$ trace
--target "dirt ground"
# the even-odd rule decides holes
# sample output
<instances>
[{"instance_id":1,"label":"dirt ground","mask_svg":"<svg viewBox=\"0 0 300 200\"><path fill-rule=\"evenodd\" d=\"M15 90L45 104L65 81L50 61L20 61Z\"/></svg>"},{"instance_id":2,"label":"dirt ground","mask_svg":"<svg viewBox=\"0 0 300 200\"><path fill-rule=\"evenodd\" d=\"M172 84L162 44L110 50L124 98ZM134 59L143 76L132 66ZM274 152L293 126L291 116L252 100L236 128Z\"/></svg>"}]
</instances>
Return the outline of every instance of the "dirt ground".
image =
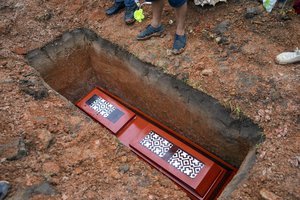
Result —
<instances>
[{"instance_id":1,"label":"dirt ground","mask_svg":"<svg viewBox=\"0 0 300 200\"><path fill-rule=\"evenodd\" d=\"M153 64L190 85L214 97L237 114L242 112L257 123L263 128L266 139L262 144L257 145L257 161L247 177L232 194L228 199L300 199L300 137L299 133L300 113L299 105L300 99L300 64L278 65L273 60L278 53L300 47L300 17L289 11L290 7L289 2L284 13L277 7L270 15L264 11L259 1L233 0L215 6L197 7L189 0L187 26L188 45L185 52L177 57L169 54L175 29L175 17L172 8L166 3L163 19L166 29L166 37L140 42L135 40L135 36L150 22L151 11L149 6L145 8L146 20L127 27L123 21L123 12L110 18L105 15L105 9L112 4L112 0L0 0L0 101L0 180L10 181L12 187L6 199L187 199L186 195L172 182L146 164L124 147L106 130L86 116L65 99L46 86L33 68L27 65L23 55L30 50L41 47L66 31L81 27L92 29L101 36L121 46L142 60Z\"/></svg>"}]
</instances>

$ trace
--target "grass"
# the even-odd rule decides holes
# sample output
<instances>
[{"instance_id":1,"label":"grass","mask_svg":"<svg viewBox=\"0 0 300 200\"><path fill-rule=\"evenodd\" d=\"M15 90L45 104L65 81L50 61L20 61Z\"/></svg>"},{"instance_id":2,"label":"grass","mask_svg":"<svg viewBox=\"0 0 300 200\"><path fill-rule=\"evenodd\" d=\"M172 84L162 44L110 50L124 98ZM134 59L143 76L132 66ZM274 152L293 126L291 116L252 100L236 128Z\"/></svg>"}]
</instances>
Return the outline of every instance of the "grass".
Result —
<instances>
[{"instance_id":1,"label":"grass","mask_svg":"<svg viewBox=\"0 0 300 200\"><path fill-rule=\"evenodd\" d=\"M224 104L225 108L229 109L229 110L233 115L239 119L243 116L243 113L239 105L235 104L229 99L230 100L225 101Z\"/></svg>"}]
</instances>

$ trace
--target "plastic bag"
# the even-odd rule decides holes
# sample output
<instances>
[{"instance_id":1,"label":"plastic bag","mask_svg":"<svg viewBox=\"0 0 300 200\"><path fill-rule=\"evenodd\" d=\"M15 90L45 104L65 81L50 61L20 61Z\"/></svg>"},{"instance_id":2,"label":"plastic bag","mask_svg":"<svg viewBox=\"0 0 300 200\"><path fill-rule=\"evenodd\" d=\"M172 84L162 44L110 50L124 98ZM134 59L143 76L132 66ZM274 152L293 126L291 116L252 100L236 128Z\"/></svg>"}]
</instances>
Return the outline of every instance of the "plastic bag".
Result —
<instances>
[{"instance_id":1,"label":"plastic bag","mask_svg":"<svg viewBox=\"0 0 300 200\"><path fill-rule=\"evenodd\" d=\"M138 8L134 13L134 17L136 21L141 22L142 22L142 21L145 17L143 11L142 6L146 4L152 4L152 2L148 2L146 1L142 3L139 2L139 0L135 0L135 2L138 7Z\"/></svg>"},{"instance_id":2,"label":"plastic bag","mask_svg":"<svg viewBox=\"0 0 300 200\"><path fill-rule=\"evenodd\" d=\"M136 21L141 22L143 22L141 21L145 18L143 12L143 11L141 8L137 10L134 12L134 17Z\"/></svg>"},{"instance_id":3,"label":"plastic bag","mask_svg":"<svg viewBox=\"0 0 300 200\"><path fill-rule=\"evenodd\" d=\"M266 11L270 13L274 7L277 1L278 0L263 0L263 5L266 10Z\"/></svg>"}]
</instances>

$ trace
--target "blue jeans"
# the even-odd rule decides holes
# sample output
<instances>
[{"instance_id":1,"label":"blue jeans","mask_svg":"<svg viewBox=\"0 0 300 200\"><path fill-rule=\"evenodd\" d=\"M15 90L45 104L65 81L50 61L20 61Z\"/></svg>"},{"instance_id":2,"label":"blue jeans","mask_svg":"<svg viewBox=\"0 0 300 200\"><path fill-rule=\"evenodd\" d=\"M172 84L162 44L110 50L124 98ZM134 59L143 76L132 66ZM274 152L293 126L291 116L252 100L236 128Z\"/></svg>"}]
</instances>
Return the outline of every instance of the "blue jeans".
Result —
<instances>
[{"instance_id":1,"label":"blue jeans","mask_svg":"<svg viewBox=\"0 0 300 200\"><path fill-rule=\"evenodd\" d=\"M115 0L116 3L120 3L124 2L125 3L125 7L130 7L134 5L135 3L135 1L133 0Z\"/></svg>"}]
</instances>

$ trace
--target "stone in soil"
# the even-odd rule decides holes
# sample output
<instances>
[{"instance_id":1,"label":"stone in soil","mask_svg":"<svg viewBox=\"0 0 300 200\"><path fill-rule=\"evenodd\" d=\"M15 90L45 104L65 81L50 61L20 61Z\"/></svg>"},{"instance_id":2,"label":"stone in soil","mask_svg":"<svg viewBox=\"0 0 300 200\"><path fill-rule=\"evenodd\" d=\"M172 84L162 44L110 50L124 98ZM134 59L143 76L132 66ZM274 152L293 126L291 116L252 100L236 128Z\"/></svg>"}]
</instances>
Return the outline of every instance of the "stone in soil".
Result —
<instances>
[{"instance_id":1,"label":"stone in soil","mask_svg":"<svg viewBox=\"0 0 300 200\"><path fill-rule=\"evenodd\" d=\"M21 138L16 141L12 143L12 146L8 145L11 149L10 154L6 155L7 157L5 158L9 161L11 161L18 160L24 157L28 154L26 146L23 138Z\"/></svg>"},{"instance_id":2,"label":"stone in soil","mask_svg":"<svg viewBox=\"0 0 300 200\"><path fill-rule=\"evenodd\" d=\"M57 192L55 188L47 182L41 182L40 184L25 188L18 188L16 193L13 195L11 199L20 200L26 200L30 199L35 195L53 195L57 194Z\"/></svg>"},{"instance_id":3,"label":"stone in soil","mask_svg":"<svg viewBox=\"0 0 300 200\"><path fill-rule=\"evenodd\" d=\"M283 199L272 192L269 191L264 188L260 190L260 194L263 199L266 200L283 200Z\"/></svg>"},{"instance_id":4,"label":"stone in soil","mask_svg":"<svg viewBox=\"0 0 300 200\"><path fill-rule=\"evenodd\" d=\"M42 144L42 147L45 149L49 148L52 143L53 145L54 140L54 136L47 130L45 129L40 129L36 131L38 137Z\"/></svg>"},{"instance_id":5,"label":"stone in soil","mask_svg":"<svg viewBox=\"0 0 300 200\"><path fill-rule=\"evenodd\" d=\"M113 171L110 175L115 179L117 180L121 178L120 172L119 174L117 171Z\"/></svg>"},{"instance_id":6,"label":"stone in soil","mask_svg":"<svg viewBox=\"0 0 300 200\"><path fill-rule=\"evenodd\" d=\"M249 7L251 8L247 8L246 14L243 16L247 19L250 19L255 17L257 15L261 14L261 11L259 7Z\"/></svg>"},{"instance_id":7,"label":"stone in soil","mask_svg":"<svg viewBox=\"0 0 300 200\"><path fill-rule=\"evenodd\" d=\"M220 37L216 37L215 40L218 44L229 44L228 38L224 36L218 36Z\"/></svg>"},{"instance_id":8,"label":"stone in soil","mask_svg":"<svg viewBox=\"0 0 300 200\"><path fill-rule=\"evenodd\" d=\"M125 165L121 165L119 168L119 170L121 173L125 173L129 171L129 165L127 164L123 164Z\"/></svg>"},{"instance_id":9,"label":"stone in soil","mask_svg":"<svg viewBox=\"0 0 300 200\"><path fill-rule=\"evenodd\" d=\"M36 80L21 80L20 83L21 87L21 91L22 91L27 94L31 96L36 100L40 100L45 98L49 96L48 91L48 90L43 84Z\"/></svg>"},{"instance_id":10,"label":"stone in soil","mask_svg":"<svg viewBox=\"0 0 300 200\"><path fill-rule=\"evenodd\" d=\"M33 193L36 194L51 195L53 195L57 193L53 186L51 185L47 182L45 182L41 183L42 184L35 186L37 187L31 188L33 189Z\"/></svg>"},{"instance_id":11,"label":"stone in soil","mask_svg":"<svg viewBox=\"0 0 300 200\"><path fill-rule=\"evenodd\" d=\"M230 21L229 20L225 20L220 23L214 28L214 32L219 35L223 34L227 31L228 31L230 25Z\"/></svg>"},{"instance_id":12,"label":"stone in soil","mask_svg":"<svg viewBox=\"0 0 300 200\"><path fill-rule=\"evenodd\" d=\"M211 76L213 74L213 70L211 69L206 69L202 70L201 74L204 76Z\"/></svg>"}]
</instances>

